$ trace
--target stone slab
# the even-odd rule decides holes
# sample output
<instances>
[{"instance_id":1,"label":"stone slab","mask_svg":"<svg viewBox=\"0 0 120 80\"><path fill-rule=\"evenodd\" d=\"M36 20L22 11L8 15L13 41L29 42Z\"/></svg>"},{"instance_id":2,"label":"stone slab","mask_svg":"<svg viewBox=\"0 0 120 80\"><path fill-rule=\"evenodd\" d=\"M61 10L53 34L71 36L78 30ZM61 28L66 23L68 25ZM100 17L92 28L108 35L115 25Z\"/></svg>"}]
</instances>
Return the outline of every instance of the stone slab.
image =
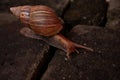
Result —
<instances>
[{"instance_id":1,"label":"stone slab","mask_svg":"<svg viewBox=\"0 0 120 80\"><path fill-rule=\"evenodd\" d=\"M66 11L65 10L64 18L65 22L69 23L67 24L71 24L75 25L78 24L82 24L87 25L85 24L92 25L97 25L104 26L106 21L106 17L107 7L108 5L105 0L71 0L71 2Z\"/></svg>"},{"instance_id":2,"label":"stone slab","mask_svg":"<svg viewBox=\"0 0 120 80\"><path fill-rule=\"evenodd\" d=\"M109 0L109 9L107 10L112 10L116 8L120 8L120 0Z\"/></svg>"},{"instance_id":3,"label":"stone slab","mask_svg":"<svg viewBox=\"0 0 120 80\"><path fill-rule=\"evenodd\" d=\"M119 31L120 33L120 0L110 0L109 5L108 11L107 14L107 20L108 18L107 22L106 27L110 29L112 29L116 31Z\"/></svg>"},{"instance_id":4,"label":"stone slab","mask_svg":"<svg viewBox=\"0 0 120 80\"><path fill-rule=\"evenodd\" d=\"M85 45L94 49L94 52L90 52L80 49L78 49L80 53L78 54L74 53L71 55L71 59L67 59L64 51L58 50L57 51L55 54L55 55L52 60L48 66L48 68L43 76L41 80L120 80L120 59L120 33L106 28L102 28L95 26L79 25L75 27L74 27L68 35L70 39L79 44L81 44Z\"/></svg>"},{"instance_id":5,"label":"stone slab","mask_svg":"<svg viewBox=\"0 0 120 80\"><path fill-rule=\"evenodd\" d=\"M46 56L48 56L48 54L49 46L43 42L42 42L38 40L27 38L20 34L19 31L24 25L21 25L20 21L16 21L8 24L6 20L6 24L2 25L0 25L0 56L0 80L34 80L36 72L37 72L38 66L40 70L41 68L42 70L44 62L43 61Z\"/></svg>"},{"instance_id":6,"label":"stone slab","mask_svg":"<svg viewBox=\"0 0 120 80\"><path fill-rule=\"evenodd\" d=\"M1 12L0 15L0 25L7 24L5 23L10 23L14 21L17 21L17 19L13 14L6 12L8 13L4 12Z\"/></svg>"}]
</instances>

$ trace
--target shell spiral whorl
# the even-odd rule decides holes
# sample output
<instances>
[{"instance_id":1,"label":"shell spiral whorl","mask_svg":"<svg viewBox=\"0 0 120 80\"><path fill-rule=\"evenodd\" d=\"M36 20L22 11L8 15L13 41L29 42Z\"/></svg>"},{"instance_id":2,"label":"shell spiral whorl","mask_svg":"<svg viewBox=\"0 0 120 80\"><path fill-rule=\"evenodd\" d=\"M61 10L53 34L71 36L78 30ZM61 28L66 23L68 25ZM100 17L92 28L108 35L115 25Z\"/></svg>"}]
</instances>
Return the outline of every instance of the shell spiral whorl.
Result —
<instances>
[{"instance_id":1,"label":"shell spiral whorl","mask_svg":"<svg viewBox=\"0 0 120 80\"><path fill-rule=\"evenodd\" d=\"M58 18L55 12L50 8L46 6L42 5L37 5L39 6L24 6L14 7L16 10L13 12L12 10L13 14L16 14L16 12L18 17L19 16L22 22L25 23L29 24L31 29L37 34L39 34L45 36L52 36L60 32L63 27L62 25L62 21ZM20 12L20 14L18 14L18 12ZM19 9L21 10L18 11L18 9Z\"/></svg>"},{"instance_id":2,"label":"shell spiral whorl","mask_svg":"<svg viewBox=\"0 0 120 80\"><path fill-rule=\"evenodd\" d=\"M46 6L34 6L36 7L31 7L30 19L30 23L31 27L36 33L46 36L51 36L56 34L59 33L62 28L62 24L60 20L52 9Z\"/></svg>"}]
</instances>

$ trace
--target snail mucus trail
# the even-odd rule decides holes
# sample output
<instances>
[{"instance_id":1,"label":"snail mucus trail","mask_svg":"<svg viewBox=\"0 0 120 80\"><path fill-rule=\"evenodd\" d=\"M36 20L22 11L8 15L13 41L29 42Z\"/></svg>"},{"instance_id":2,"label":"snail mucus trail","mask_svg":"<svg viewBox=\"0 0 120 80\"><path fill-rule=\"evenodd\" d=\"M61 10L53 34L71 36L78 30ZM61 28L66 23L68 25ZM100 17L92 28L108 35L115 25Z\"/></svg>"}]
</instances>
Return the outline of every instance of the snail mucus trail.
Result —
<instances>
[{"instance_id":1,"label":"snail mucus trail","mask_svg":"<svg viewBox=\"0 0 120 80\"><path fill-rule=\"evenodd\" d=\"M11 7L10 9L13 14L19 18L20 18L21 22L25 23L23 24L28 24L29 26L30 27L25 27L20 30L20 33L27 37L33 38L35 39L39 39L44 41L49 44L62 50L66 52L68 54L66 54L69 59L69 55L73 52L78 52L76 48L81 48L85 49L89 51L93 51L94 50L90 48L85 46L80 45L71 41L59 33L62 29L63 27L62 23L63 24L61 20L57 16L55 12L50 8L46 6L42 5L32 6L27 5L23 6Z\"/></svg>"}]
</instances>

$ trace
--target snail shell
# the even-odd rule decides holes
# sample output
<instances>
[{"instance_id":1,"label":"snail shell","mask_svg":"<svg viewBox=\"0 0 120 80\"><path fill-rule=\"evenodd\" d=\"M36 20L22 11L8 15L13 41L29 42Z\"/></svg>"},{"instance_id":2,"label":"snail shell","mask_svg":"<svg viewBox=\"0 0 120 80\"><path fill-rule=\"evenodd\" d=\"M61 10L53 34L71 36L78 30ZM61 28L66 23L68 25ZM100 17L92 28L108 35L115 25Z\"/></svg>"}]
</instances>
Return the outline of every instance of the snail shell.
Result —
<instances>
[{"instance_id":1,"label":"snail shell","mask_svg":"<svg viewBox=\"0 0 120 80\"><path fill-rule=\"evenodd\" d=\"M50 8L46 6L42 5L37 5L39 6L23 6L13 7L9 9L14 13L12 14L14 14L21 19L22 22L30 25L30 27L35 33L45 36L52 36L60 32L63 27L62 25L62 21L58 18L55 12Z\"/></svg>"}]
</instances>

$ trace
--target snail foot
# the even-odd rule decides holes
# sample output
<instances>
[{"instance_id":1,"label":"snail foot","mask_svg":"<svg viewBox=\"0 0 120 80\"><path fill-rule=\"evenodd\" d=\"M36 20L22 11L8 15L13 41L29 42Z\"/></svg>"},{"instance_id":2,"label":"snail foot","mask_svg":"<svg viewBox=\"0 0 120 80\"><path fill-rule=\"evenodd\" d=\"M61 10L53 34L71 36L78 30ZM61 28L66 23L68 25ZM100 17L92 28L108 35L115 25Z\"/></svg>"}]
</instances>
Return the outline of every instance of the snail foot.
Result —
<instances>
[{"instance_id":1,"label":"snail foot","mask_svg":"<svg viewBox=\"0 0 120 80\"><path fill-rule=\"evenodd\" d=\"M41 38L37 36L31 29L27 27L23 27L20 31L20 33L26 37L35 39L39 39Z\"/></svg>"}]
</instances>

